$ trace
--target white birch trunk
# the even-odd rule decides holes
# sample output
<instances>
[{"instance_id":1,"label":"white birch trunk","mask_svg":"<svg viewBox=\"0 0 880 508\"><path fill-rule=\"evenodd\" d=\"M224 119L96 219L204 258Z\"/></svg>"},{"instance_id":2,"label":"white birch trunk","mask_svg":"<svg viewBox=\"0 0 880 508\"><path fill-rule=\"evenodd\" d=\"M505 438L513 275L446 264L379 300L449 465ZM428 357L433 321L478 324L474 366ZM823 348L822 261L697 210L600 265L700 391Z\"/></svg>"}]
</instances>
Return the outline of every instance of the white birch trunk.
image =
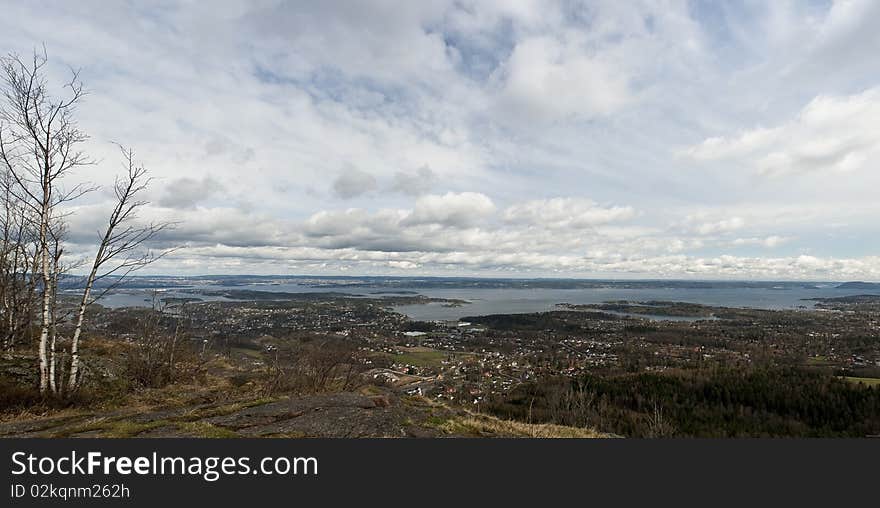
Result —
<instances>
[{"instance_id":1,"label":"white birch trunk","mask_svg":"<svg viewBox=\"0 0 880 508\"><path fill-rule=\"evenodd\" d=\"M56 265L50 289L52 297L50 337L49 379L50 390L53 395L59 395L59 391L56 374L56 366L57 362L56 357L57 322L56 317L57 299L58 267Z\"/></svg>"},{"instance_id":2,"label":"white birch trunk","mask_svg":"<svg viewBox=\"0 0 880 508\"><path fill-rule=\"evenodd\" d=\"M79 374L80 358L78 353L85 312L89 302L90 295L106 246L106 239L100 247L96 256L95 261L86 282L81 302L80 302L71 344L71 355L70 370L68 384L68 393L74 393L77 389L79 385ZM110 236L108 234L105 239Z\"/></svg>"},{"instance_id":3,"label":"white birch trunk","mask_svg":"<svg viewBox=\"0 0 880 508\"><path fill-rule=\"evenodd\" d=\"M40 258L42 281L43 282L40 337L39 341L40 389L41 394L46 394L49 387L49 369L47 353L47 345L49 336L50 314L50 290L51 280L49 260L47 236L48 220L48 196L44 202L41 215L40 234Z\"/></svg>"}]
</instances>

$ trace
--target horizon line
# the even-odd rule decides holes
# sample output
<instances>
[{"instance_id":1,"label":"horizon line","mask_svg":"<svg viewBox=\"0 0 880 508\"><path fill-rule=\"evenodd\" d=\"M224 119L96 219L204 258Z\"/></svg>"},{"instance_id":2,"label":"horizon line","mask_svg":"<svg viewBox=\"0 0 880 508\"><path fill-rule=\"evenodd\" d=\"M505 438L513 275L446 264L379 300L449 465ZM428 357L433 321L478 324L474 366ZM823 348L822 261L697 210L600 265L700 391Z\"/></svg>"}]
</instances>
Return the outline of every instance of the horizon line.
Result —
<instances>
[{"instance_id":1,"label":"horizon line","mask_svg":"<svg viewBox=\"0 0 880 508\"><path fill-rule=\"evenodd\" d=\"M379 274L348 275L312 274L236 274L206 273L202 274L129 274L126 278L172 277L177 278L234 277L287 278L392 278L405 279L459 279L482 280L550 280L616 282L660 282L664 281L673 282L679 281L696 282L758 282L771 283L775 282L784 283L846 283L850 282L880 284L880 281L871 280L843 279L834 280L830 279L757 279L713 278L650 277L618 278L611 277L545 276L528 277L524 276L490 276L468 275L401 275ZM70 276L80 277L84 275L66 274Z\"/></svg>"}]
</instances>

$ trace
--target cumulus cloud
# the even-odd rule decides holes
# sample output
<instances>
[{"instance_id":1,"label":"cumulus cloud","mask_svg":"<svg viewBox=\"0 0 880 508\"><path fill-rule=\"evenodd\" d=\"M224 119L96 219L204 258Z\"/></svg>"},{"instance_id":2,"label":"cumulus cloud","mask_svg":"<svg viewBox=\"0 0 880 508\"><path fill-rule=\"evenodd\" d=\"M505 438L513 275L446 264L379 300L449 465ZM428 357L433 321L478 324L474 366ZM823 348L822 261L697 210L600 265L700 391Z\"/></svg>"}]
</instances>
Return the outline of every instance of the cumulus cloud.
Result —
<instances>
[{"instance_id":1,"label":"cumulus cloud","mask_svg":"<svg viewBox=\"0 0 880 508\"><path fill-rule=\"evenodd\" d=\"M442 195L429 195L419 198L416 202L411 214L406 218L404 222L411 225L426 224L438 224L455 227L466 227L473 224L490 215L495 211L495 205L489 197L481 193L474 192L450 193Z\"/></svg>"},{"instance_id":2,"label":"cumulus cloud","mask_svg":"<svg viewBox=\"0 0 880 508\"><path fill-rule=\"evenodd\" d=\"M533 200L511 206L504 211L504 220L510 223L520 223L543 226L553 229L581 229L609 223L627 220L632 218L637 214L632 207L626 206L601 207L591 200L574 198L553 198L542 200Z\"/></svg>"},{"instance_id":3,"label":"cumulus cloud","mask_svg":"<svg viewBox=\"0 0 880 508\"><path fill-rule=\"evenodd\" d=\"M374 190L378 187L374 176L364 171L353 168L348 168L341 173L334 181L332 186L335 194L342 199L351 199L357 197Z\"/></svg>"},{"instance_id":4,"label":"cumulus cloud","mask_svg":"<svg viewBox=\"0 0 880 508\"><path fill-rule=\"evenodd\" d=\"M521 120L553 120L569 118L587 118L611 113L630 100L626 75L614 62L590 53L583 43L576 41L564 41L548 36L525 39L517 44L507 62L498 71L498 77L503 84L501 95L502 106L521 114Z\"/></svg>"},{"instance_id":5,"label":"cumulus cloud","mask_svg":"<svg viewBox=\"0 0 880 508\"><path fill-rule=\"evenodd\" d=\"M206 270L242 270L259 273L278 273L280 267L293 271L306 270L310 273L393 273L399 270L422 274L505 272L503 273L627 276L689 277L851 279L873 279L880 273L880 257L834 258L805 255L767 258L728 255L692 255L686 251L704 247L705 237L665 237L662 231L635 227L602 225L568 236L550 224L492 221L492 214L485 216L481 227L462 227L460 221L443 221L448 217L436 216L429 222L412 223L409 219L417 212L413 209L383 209L376 211L354 209L319 211L303 222L289 222L231 208L211 208L206 215L195 209L147 209L144 220L181 217L180 230L167 232L157 243L161 246L184 246L171 265L157 265L160 270L174 266L201 267ZM86 247L95 225L88 219L97 217L107 203L74 210L71 235L77 251L87 253ZM735 247L754 245L770 248L786 244L791 238L774 235L759 237L739 237L725 243ZM448 200L461 199L458 194Z\"/></svg>"},{"instance_id":6,"label":"cumulus cloud","mask_svg":"<svg viewBox=\"0 0 880 508\"><path fill-rule=\"evenodd\" d=\"M732 244L736 246L753 245L770 248L774 248L790 241L792 239L776 235L771 235L766 237L761 237L739 238L733 240Z\"/></svg>"},{"instance_id":7,"label":"cumulus cloud","mask_svg":"<svg viewBox=\"0 0 880 508\"><path fill-rule=\"evenodd\" d=\"M200 179L195 179L186 177L173 180L166 185L164 193L157 203L163 207L176 208L192 208L204 201L208 200L224 191L223 185L208 175Z\"/></svg>"},{"instance_id":8,"label":"cumulus cloud","mask_svg":"<svg viewBox=\"0 0 880 508\"><path fill-rule=\"evenodd\" d=\"M870 162L880 156L880 88L872 88L860 93L847 96L818 96L809 102L794 119L775 127L750 129L732 137L713 137L683 151L685 155L699 161L709 161L723 159L734 159L763 175L779 175L817 171L850 172L866 168Z\"/></svg>"},{"instance_id":9,"label":"cumulus cloud","mask_svg":"<svg viewBox=\"0 0 880 508\"><path fill-rule=\"evenodd\" d=\"M600 274L606 276L638 277L650 272L658 277L715 278L755 278L767 280L793 279L810 280L880 280L880 257L873 256L858 258L833 258L804 255L785 257L749 257L726 255L706 257L684 255L632 256L609 255L601 257L577 255L554 255L531 252L472 253L459 251L441 252L389 252L352 249L325 249L309 247L248 247L206 246L189 249L181 253L175 263L225 267L246 265L260 273L277 273L277 266L308 268L315 273L331 273L386 274L401 269L418 269L419 274L484 274L493 272L535 274Z\"/></svg>"},{"instance_id":10,"label":"cumulus cloud","mask_svg":"<svg viewBox=\"0 0 880 508\"><path fill-rule=\"evenodd\" d=\"M746 225L746 221L742 217L736 216L713 221L712 220L706 221L704 217L698 216L688 216L685 221L690 224L690 229L694 232L700 235L711 235L723 233L727 233L742 229Z\"/></svg>"},{"instance_id":11,"label":"cumulus cloud","mask_svg":"<svg viewBox=\"0 0 880 508\"><path fill-rule=\"evenodd\" d=\"M156 244L188 247L152 270L179 273L486 273L675 277L880 278L869 238L877 237L879 173L868 168L879 157L876 2L749 2L724 11L691 2L466 1L406 2L259 2L169 3L170 9L111 3L92 9L62 4L48 11L26 2L9 3L0 19L0 43L25 55L44 41L50 50L49 85L66 80L69 66L80 69L91 94L76 112L82 129L90 135L87 153L105 161L65 183L73 187L79 178L110 188L118 150L107 139L133 145L155 179L155 206L143 210L143 220L176 220L180 226ZM110 204L98 193L81 200L71 216L71 251L88 252ZM327 195L356 203L359 208L333 208ZM252 204L246 210L232 206L244 197ZM759 257L733 256L758 247Z\"/></svg>"}]
</instances>

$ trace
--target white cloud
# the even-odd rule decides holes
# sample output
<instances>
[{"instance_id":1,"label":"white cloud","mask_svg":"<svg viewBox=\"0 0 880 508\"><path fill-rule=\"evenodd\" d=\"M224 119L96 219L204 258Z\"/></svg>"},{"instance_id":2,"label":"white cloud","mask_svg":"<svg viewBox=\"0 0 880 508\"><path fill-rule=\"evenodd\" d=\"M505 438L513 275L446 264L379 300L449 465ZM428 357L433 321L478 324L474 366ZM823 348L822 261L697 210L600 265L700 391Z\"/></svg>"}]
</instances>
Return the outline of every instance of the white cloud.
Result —
<instances>
[{"instance_id":1,"label":"white cloud","mask_svg":"<svg viewBox=\"0 0 880 508\"><path fill-rule=\"evenodd\" d=\"M703 221L700 216L689 216L686 221L691 223L691 229L696 233L702 235L710 235L722 233L727 233L741 229L746 226L746 221L742 218L738 216L731 217L715 221Z\"/></svg>"},{"instance_id":2,"label":"white cloud","mask_svg":"<svg viewBox=\"0 0 880 508\"><path fill-rule=\"evenodd\" d=\"M774 248L790 241L792 239L776 235L769 235L771 236L764 237L736 238L732 243L733 245L738 246L755 245L770 248Z\"/></svg>"},{"instance_id":3,"label":"white cloud","mask_svg":"<svg viewBox=\"0 0 880 508\"><path fill-rule=\"evenodd\" d=\"M637 214L633 208L626 206L601 207L591 200L574 198L553 198L542 200L533 200L511 206L504 211L504 218L506 222L529 224L554 229L581 229L609 223L632 219Z\"/></svg>"},{"instance_id":4,"label":"white cloud","mask_svg":"<svg viewBox=\"0 0 880 508\"><path fill-rule=\"evenodd\" d=\"M722 159L733 159L763 175L780 175L815 171L850 172L867 168L872 160L880 156L880 88L871 88L861 93L848 96L818 96L808 103L794 119L776 127L751 129L733 137L714 137L687 149L682 153L699 161L710 161Z\"/></svg>"},{"instance_id":5,"label":"white cloud","mask_svg":"<svg viewBox=\"0 0 880 508\"><path fill-rule=\"evenodd\" d=\"M426 224L438 224L456 227L465 227L471 225L492 214L495 210L495 205L489 197L481 193L472 192L454 193L449 192L443 195L428 195L418 199L412 212L404 221L405 224L413 225Z\"/></svg>"},{"instance_id":6,"label":"white cloud","mask_svg":"<svg viewBox=\"0 0 880 508\"><path fill-rule=\"evenodd\" d=\"M600 56L593 55L577 41L561 41L553 37L544 36L526 39L518 43L506 63L498 71L498 78L503 82L500 107L518 114L516 121L547 121L584 118L610 114L631 100L626 74L611 61Z\"/></svg>"},{"instance_id":7,"label":"white cloud","mask_svg":"<svg viewBox=\"0 0 880 508\"><path fill-rule=\"evenodd\" d=\"M403 2L383 1L228 2L202 4L171 1L166 9L89 1L47 9L28 2L6 4L0 27L2 46L26 54L44 41L50 54L50 85L62 84L69 67L80 68L90 94L77 111L81 128L92 137L85 149L103 163L85 169L68 182L91 181L108 188L118 167L116 141L132 146L156 179L144 218L181 222L158 245L184 244L188 248L154 271L239 272L527 273L640 276L875 278L879 175L870 164L880 159L877 2L747 2L733 9L692 2L471 1ZM96 193L79 202L71 219L73 251L86 253L108 208L107 194ZM757 247L758 257L733 256Z\"/></svg>"},{"instance_id":8,"label":"white cloud","mask_svg":"<svg viewBox=\"0 0 880 508\"><path fill-rule=\"evenodd\" d=\"M594 275L633 278L649 273L657 277L684 278L714 278L779 280L786 279L815 280L880 280L880 257L846 258L832 258L803 255L788 257L746 257L726 255L711 257L672 255L631 257L615 255L600 257L590 257L571 255L552 255L529 252L480 253L464 252L393 252L338 249L207 246L184 250L172 263L226 267L235 266L248 268L253 273L278 273L278 267L307 268L317 274L348 272L363 274L387 274L399 269L411 270L417 269L419 274L432 275L453 273L464 274L518 273L541 275L560 274L582 276Z\"/></svg>"},{"instance_id":9,"label":"white cloud","mask_svg":"<svg viewBox=\"0 0 880 508\"><path fill-rule=\"evenodd\" d=\"M437 175L433 172L429 166L425 165L412 172L405 172L401 171L395 172L391 189L392 191L414 196L422 195L430 191L437 181Z\"/></svg>"}]
</instances>

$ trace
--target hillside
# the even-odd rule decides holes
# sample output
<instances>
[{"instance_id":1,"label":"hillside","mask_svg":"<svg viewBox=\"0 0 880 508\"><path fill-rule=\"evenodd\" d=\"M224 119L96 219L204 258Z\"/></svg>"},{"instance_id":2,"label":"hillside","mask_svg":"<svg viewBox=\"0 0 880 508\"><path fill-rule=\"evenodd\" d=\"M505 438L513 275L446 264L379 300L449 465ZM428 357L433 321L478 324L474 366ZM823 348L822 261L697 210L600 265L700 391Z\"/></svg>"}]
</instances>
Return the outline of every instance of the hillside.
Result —
<instances>
[{"instance_id":1,"label":"hillside","mask_svg":"<svg viewBox=\"0 0 880 508\"><path fill-rule=\"evenodd\" d=\"M227 438L250 437L301 438L354 438L373 437L424 438L447 437L511 437L578 438L612 437L592 430L552 425L533 425L503 420L439 404L418 396L398 396L388 390L372 389L359 392L348 392L292 397L253 399L147 408L137 407L121 408L112 412L90 411L71 411L44 418L20 418L0 423L0 437L135 437L154 438L177 437Z\"/></svg>"}]
</instances>

